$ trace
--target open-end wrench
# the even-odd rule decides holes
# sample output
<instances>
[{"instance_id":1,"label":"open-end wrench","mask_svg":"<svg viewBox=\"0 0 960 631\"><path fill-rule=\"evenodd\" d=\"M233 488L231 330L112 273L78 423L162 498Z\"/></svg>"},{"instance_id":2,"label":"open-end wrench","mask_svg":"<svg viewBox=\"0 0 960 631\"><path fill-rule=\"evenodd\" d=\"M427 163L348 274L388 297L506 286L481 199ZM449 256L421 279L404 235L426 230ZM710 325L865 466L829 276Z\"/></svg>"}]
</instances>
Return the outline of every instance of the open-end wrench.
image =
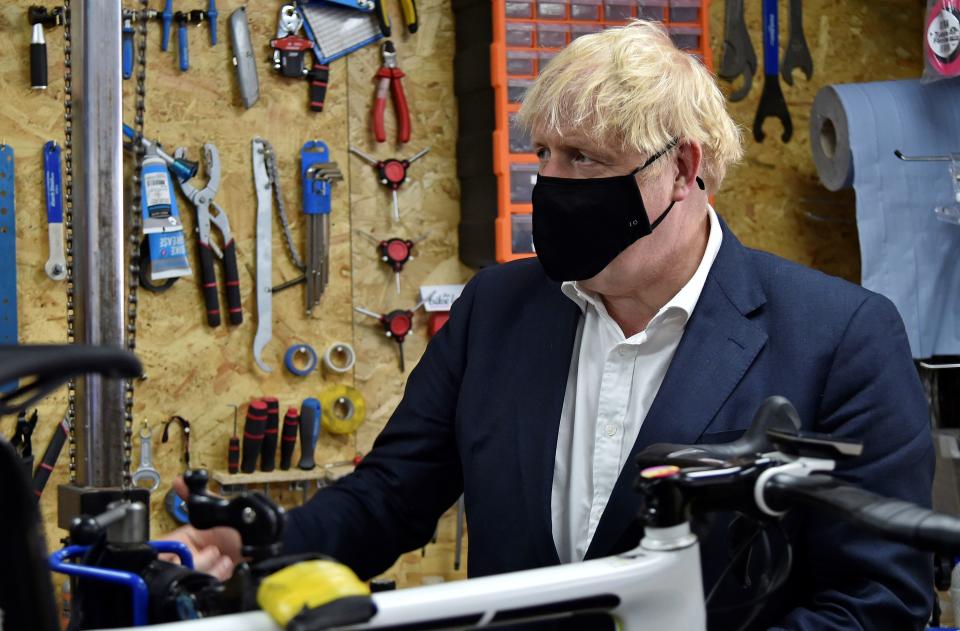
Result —
<instances>
[{"instance_id":1,"label":"open-end wrench","mask_svg":"<svg viewBox=\"0 0 960 631\"><path fill-rule=\"evenodd\" d=\"M727 0L725 8L725 28L721 63L717 73L720 78L732 82L742 75L743 79L743 85L729 95L730 100L734 102L741 100L747 96L752 86L752 79L757 69L757 57L744 20L743 11L743 0Z\"/></svg>"},{"instance_id":2,"label":"open-end wrench","mask_svg":"<svg viewBox=\"0 0 960 631\"><path fill-rule=\"evenodd\" d=\"M52 280L62 280L66 278L67 272L64 244L61 162L61 147L54 141L49 141L43 146L46 205L48 224L49 257L45 265L45 271Z\"/></svg>"},{"instance_id":3,"label":"open-end wrench","mask_svg":"<svg viewBox=\"0 0 960 631\"><path fill-rule=\"evenodd\" d=\"M762 0L764 59L764 85L754 122L753 130L756 141L761 143L764 139L763 123L766 118L773 117L779 118L783 126L782 141L786 143L790 140L793 131L791 117L783 96L778 69L779 44L778 33L778 0Z\"/></svg>"},{"instance_id":4,"label":"open-end wrench","mask_svg":"<svg viewBox=\"0 0 960 631\"><path fill-rule=\"evenodd\" d=\"M813 72L813 62L804 36L802 20L802 0L790 0L789 7L789 36L781 67L781 76L788 85L793 86L793 70L798 69L802 70L807 80L811 79Z\"/></svg>"},{"instance_id":5,"label":"open-end wrench","mask_svg":"<svg viewBox=\"0 0 960 631\"><path fill-rule=\"evenodd\" d=\"M158 488L160 484L160 474L153 465L152 458L152 433L145 420L139 433L140 439L140 465L136 471L132 474L132 482L138 487L141 480L145 480L149 482L151 486L147 487L151 492Z\"/></svg>"}]
</instances>

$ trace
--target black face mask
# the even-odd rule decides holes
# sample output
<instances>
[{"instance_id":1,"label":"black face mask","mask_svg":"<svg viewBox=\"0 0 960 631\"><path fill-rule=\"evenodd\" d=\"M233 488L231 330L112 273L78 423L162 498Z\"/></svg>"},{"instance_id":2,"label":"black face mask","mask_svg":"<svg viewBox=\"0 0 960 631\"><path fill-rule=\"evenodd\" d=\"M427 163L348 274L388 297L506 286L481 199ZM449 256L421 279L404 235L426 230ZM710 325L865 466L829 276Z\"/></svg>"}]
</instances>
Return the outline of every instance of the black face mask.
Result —
<instances>
[{"instance_id":1,"label":"black face mask","mask_svg":"<svg viewBox=\"0 0 960 631\"><path fill-rule=\"evenodd\" d=\"M586 280L599 273L624 250L639 239L650 234L663 220L674 205L674 201L651 224L635 176L677 145L675 139L664 149L650 157L645 163L626 175L600 178L560 178L539 175L532 194L533 210L533 239L536 253L548 277L556 281ZM703 180L697 177L698 186L704 190Z\"/></svg>"}]
</instances>

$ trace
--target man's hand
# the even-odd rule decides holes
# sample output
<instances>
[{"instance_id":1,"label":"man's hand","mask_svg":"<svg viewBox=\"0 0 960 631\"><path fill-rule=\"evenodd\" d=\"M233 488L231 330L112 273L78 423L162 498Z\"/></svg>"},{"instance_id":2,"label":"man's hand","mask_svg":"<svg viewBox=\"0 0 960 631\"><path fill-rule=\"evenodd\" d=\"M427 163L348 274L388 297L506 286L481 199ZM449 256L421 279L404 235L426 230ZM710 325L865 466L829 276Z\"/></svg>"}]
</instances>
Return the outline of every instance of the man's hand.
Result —
<instances>
[{"instance_id":1,"label":"man's hand","mask_svg":"<svg viewBox=\"0 0 960 631\"><path fill-rule=\"evenodd\" d=\"M241 541L239 533L234 528L218 527L202 530L186 525L158 538L162 540L177 541L187 546L193 555L195 570L213 575L222 582L232 576L235 565L241 561ZM181 498L185 499L190 495L182 478L178 476L172 485ZM171 555L174 561L176 556Z\"/></svg>"}]
</instances>

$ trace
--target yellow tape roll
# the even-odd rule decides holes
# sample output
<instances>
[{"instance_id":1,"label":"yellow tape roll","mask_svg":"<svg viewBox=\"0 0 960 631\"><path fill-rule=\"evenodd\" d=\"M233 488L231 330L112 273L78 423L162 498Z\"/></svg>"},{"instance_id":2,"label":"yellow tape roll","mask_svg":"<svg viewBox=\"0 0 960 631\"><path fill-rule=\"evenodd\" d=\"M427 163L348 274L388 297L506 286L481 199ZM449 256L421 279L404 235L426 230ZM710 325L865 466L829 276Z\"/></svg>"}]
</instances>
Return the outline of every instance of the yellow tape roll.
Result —
<instances>
[{"instance_id":1,"label":"yellow tape roll","mask_svg":"<svg viewBox=\"0 0 960 631\"><path fill-rule=\"evenodd\" d=\"M366 405L363 395L356 389L347 385L334 385L327 387L320 393L319 398L322 409L322 427L332 434L351 434L365 421Z\"/></svg>"},{"instance_id":2,"label":"yellow tape roll","mask_svg":"<svg viewBox=\"0 0 960 631\"><path fill-rule=\"evenodd\" d=\"M305 610L309 610L321 607L342 598L354 596L369 596L370 592L369 587L359 579L349 567L329 560L310 560L291 565L269 576L261 582L257 592L257 603L281 628L286 628L290 620Z\"/></svg>"}]
</instances>

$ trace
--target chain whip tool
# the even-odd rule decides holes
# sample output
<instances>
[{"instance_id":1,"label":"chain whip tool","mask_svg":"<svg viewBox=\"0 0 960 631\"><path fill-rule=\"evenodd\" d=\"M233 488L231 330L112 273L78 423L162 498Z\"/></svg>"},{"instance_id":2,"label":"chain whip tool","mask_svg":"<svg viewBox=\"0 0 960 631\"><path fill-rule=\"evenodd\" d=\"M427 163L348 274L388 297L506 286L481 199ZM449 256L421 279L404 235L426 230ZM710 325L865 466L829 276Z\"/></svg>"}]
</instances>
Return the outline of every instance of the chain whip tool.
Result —
<instances>
[{"instance_id":1,"label":"chain whip tool","mask_svg":"<svg viewBox=\"0 0 960 631\"><path fill-rule=\"evenodd\" d=\"M64 194L64 225L66 242L67 294L67 338L69 343L75 343L75 287L73 237L73 170L72 131L73 116L72 107L72 53L71 0L64 0L64 104L65 138L63 155L65 169ZM139 247L141 227L140 204L140 176L144 151L141 143L134 143L135 162L131 171L130 181L129 240L130 263L128 269L127 322L127 348L134 352L136 344L137 292L139 273ZM146 64L146 25L149 12L148 0L139 0L140 10L134 14L136 24L135 43L136 79L134 129L137 137L143 138L145 99ZM131 488L132 437L134 384L128 378L125 382L124 430L123 441L123 488ZM74 427L76 408L76 380L70 380L68 384L68 414L70 430L70 481L76 483L76 449Z\"/></svg>"},{"instance_id":2,"label":"chain whip tool","mask_svg":"<svg viewBox=\"0 0 960 631\"><path fill-rule=\"evenodd\" d=\"M265 372L272 372L272 368L263 361L262 352L272 337L272 216L272 197L276 192L268 168L268 161L274 158L272 147L264 140L255 137L252 142L252 155L255 186L257 197L256 234L256 283L257 329L253 345L253 356L258 367ZM293 253L292 243L287 245Z\"/></svg>"}]
</instances>

